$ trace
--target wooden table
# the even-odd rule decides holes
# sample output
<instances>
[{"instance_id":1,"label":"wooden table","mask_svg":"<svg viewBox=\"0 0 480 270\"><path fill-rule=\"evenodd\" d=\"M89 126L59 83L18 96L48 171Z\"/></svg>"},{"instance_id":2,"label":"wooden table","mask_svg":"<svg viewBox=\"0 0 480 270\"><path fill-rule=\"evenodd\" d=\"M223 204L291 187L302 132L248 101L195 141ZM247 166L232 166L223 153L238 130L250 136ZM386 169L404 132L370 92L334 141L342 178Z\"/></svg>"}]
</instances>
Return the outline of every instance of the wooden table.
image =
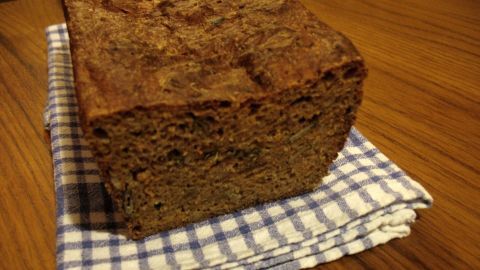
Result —
<instances>
[{"instance_id":1,"label":"wooden table","mask_svg":"<svg viewBox=\"0 0 480 270\"><path fill-rule=\"evenodd\" d=\"M420 219L413 226L411 236L323 266L327 269L369 269L449 269L480 268L480 15L480 1L472 0L303 0L305 4L320 18L352 39L366 59L370 72L365 88L365 96L357 124L358 129L395 162L428 189L435 199L434 208L420 212ZM55 267L55 211L52 167L49 146L45 139L41 116L46 101L47 83L46 44L43 30L47 25L64 22L60 0L28 0L10 1L0 0L0 258L0 269L51 269Z\"/></svg>"}]
</instances>

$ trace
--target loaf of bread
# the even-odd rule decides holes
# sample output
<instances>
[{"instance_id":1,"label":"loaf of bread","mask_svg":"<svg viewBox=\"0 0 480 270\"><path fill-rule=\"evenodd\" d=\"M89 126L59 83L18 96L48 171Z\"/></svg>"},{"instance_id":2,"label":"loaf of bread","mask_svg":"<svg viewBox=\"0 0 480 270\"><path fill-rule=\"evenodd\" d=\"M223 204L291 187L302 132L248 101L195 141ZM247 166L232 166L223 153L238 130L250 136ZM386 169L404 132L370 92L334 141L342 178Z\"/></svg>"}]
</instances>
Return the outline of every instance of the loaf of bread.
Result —
<instances>
[{"instance_id":1,"label":"loaf of bread","mask_svg":"<svg viewBox=\"0 0 480 270\"><path fill-rule=\"evenodd\" d=\"M328 172L328 167L344 145L362 97L362 81L367 76L362 58L349 40L321 22L297 0L64 0L81 125L85 136L97 160L107 188L118 210L123 213L130 238L137 239L159 232L263 203L304 193L314 190Z\"/></svg>"}]
</instances>

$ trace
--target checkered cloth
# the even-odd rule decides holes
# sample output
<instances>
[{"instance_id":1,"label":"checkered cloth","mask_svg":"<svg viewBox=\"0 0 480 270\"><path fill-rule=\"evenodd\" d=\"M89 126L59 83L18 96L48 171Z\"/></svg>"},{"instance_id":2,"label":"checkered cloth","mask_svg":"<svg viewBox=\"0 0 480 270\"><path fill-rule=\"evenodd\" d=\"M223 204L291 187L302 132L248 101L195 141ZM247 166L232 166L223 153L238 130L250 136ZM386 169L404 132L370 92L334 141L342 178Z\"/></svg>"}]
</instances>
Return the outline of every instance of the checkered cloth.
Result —
<instances>
[{"instance_id":1,"label":"checkered cloth","mask_svg":"<svg viewBox=\"0 0 480 270\"><path fill-rule=\"evenodd\" d=\"M139 241L130 241L118 232L125 228L99 177L97 165L82 136L78 121L67 32L65 24L47 27L48 51L49 95L45 118L46 128L50 129L52 146L57 210L57 268L62 269L194 269L202 268L225 269L257 269L261 268L292 269L310 267L337 259L345 255L357 253L393 239L407 236L411 230L409 226L417 216L413 209L430 207L433 199L419 184L411 179L359 133L356 129L352 129L349 139L337 159L331 167L331 174L324 178L322 185L313 193L251 208L158 234Z\"/></svg>"}]
</instances>

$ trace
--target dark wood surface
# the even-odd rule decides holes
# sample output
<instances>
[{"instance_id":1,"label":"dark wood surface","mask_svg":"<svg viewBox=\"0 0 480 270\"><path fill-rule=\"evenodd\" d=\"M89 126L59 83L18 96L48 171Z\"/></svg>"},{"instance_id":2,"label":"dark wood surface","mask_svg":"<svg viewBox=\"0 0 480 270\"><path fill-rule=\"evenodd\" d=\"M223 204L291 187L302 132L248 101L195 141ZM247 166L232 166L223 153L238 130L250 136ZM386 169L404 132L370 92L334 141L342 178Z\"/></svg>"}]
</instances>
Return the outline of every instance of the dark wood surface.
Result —
<instances>
[{"instance_id":1,"label":"dark wood surface","mask_svg":"<svg viewBox=\"0 0 480 270\"><path fill-rule=\"evenodd\" d=\"M356 127L390 158L428 189L435 199L434 208L420 212L420 218L413 226L411 235L354 256L349 256L321 267L327 269L480 269L480 34L480 1L472 0L302 0L307 6L320 18L352 39L366 59L370 74L365 86L365 96ZM43 31L47 25L64 22L59 0L20 0L16 1L0 1L0 247L0 269L53 269L55 265L55 222L53 176L49 145L45 139L41 116L46 101L47 85L46 43Z\"/></svg>"}]
</instances>

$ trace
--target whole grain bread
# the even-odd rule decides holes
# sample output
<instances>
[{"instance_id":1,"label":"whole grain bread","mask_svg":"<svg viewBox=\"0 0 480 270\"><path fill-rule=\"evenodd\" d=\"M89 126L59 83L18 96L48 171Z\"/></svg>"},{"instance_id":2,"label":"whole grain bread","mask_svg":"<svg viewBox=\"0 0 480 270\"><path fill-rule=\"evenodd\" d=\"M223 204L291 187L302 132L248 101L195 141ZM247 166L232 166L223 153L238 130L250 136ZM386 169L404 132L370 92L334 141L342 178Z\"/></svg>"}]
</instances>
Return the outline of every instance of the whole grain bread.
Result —
<instances>
[{"instance_id":1,"label":"whole grain bread","mask_svg":"<svg viewBox=\"0 0 480 270\"><path fill-rule=\"evenodd\" d=\"M245 0L241 1L215 0L64 0L81 125L85 136L99 164L103 178L117 208L125 217L129 238L138 239L162 231L259 204L308 192L316 188L328 171L328 167L344 144L362 97L362 82L367 74L362 58L349 40L320 21L296 0Z\"/></svg>"}]
</instances>

